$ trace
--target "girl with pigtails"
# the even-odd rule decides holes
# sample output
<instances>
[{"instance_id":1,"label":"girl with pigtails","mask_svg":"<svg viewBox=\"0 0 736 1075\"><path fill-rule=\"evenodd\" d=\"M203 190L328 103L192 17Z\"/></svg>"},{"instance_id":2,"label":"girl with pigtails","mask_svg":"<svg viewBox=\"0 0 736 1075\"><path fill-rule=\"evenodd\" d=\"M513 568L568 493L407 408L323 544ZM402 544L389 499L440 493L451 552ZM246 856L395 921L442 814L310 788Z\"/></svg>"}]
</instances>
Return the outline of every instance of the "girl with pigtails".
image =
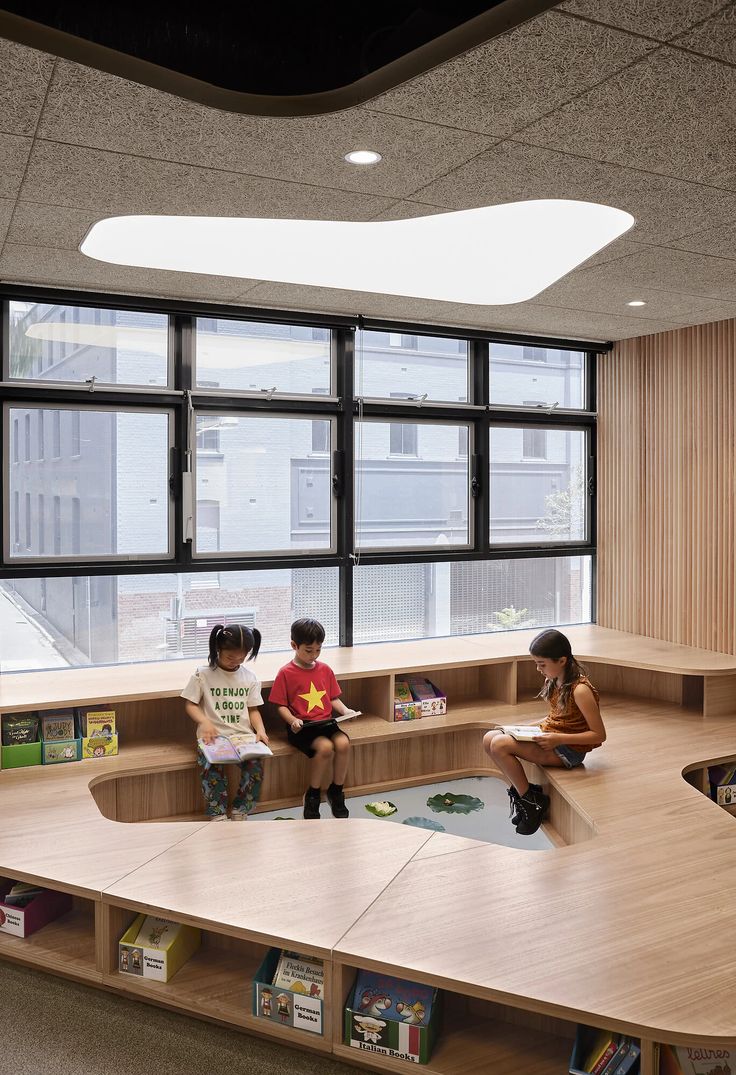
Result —
<instances>
[{"instance_id":1,"label":"girl with pigtails","mask_svg":"<svg viewBox=\"0 0 736 1075\"><path fill-rule=\"evenodd\" d=\"M261 644L261 636L258 630L235 624L227 625L217 624L210 634L208 664L198 668L181 693L187 713L197 726L197 737L205 743L211 743L218 737L252 737L253 741L269 744L259 707L263 704L260 682L251 669L244 666L246 661L256 658ZM212 820L227 820L228 788L223 765L210 764L199 746L197 758L207 814ZM260 757L240 761L241 776L231 811L231 820L245 820L259 798L263 774L263 765Z\"/></svg>"}]
</instances>

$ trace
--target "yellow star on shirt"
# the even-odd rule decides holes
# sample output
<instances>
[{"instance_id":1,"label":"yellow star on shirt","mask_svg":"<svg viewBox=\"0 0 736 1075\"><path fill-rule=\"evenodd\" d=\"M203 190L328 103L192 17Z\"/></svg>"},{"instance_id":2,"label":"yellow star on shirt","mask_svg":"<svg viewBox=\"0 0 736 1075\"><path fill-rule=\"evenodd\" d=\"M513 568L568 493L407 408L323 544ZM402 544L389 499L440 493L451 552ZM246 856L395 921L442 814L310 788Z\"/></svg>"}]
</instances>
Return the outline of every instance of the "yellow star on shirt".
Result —
<instances>
[{"instance_id":1,"label":"yellow star on shirt","mask_svg":"<svg viewBox=\"0 0 736 1075\"><path fill-rule=\"evenodd\" d=\"M307 714L309 714L314 708L322 708L321 703L322 699L327 692L326 690L321 691L317 690L313 682L310 679L310 689L309 693L299 695L298 697L303 698L308 704Z\"/></svg>"}]
</instances>

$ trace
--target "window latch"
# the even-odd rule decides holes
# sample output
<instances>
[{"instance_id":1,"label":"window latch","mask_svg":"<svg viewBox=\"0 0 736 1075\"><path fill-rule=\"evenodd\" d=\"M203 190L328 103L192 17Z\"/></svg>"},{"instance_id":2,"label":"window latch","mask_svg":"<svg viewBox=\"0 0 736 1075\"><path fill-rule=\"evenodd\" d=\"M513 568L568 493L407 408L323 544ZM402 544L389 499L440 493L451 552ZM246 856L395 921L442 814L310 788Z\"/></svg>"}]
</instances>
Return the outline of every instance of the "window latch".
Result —
<instances>
[{"instance_id":1,"label":"window latch","mask_svg":"<svg viewBox=\"0 0 736 1075\"><path fill-rule=\"evenodd\" d=\"M89 385L89 392L94 393L97 377L94 375L89 378L85 379L85 384Z\"/></svg>"}]
</instances>

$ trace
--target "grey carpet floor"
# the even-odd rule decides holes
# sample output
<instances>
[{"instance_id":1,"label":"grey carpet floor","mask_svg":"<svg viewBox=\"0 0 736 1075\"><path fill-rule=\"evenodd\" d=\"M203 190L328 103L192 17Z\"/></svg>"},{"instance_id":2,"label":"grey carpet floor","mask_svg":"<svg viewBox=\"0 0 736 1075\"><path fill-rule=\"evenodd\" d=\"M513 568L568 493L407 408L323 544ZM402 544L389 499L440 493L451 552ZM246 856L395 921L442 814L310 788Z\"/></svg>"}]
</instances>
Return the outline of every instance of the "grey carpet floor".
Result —
<instances>
[{"instance_id":1,"label":"grey carpet floor","mask_svg":"<svg viewBox=\"0 0 736 1075\"><path fill-rule=\"evenodd\" d=\"M243 1034L0 960L0 1071L9 1075L355 1075L355 1068L318 1055L285 1048L262 1039Z\"/></svg>"}]
</instances>

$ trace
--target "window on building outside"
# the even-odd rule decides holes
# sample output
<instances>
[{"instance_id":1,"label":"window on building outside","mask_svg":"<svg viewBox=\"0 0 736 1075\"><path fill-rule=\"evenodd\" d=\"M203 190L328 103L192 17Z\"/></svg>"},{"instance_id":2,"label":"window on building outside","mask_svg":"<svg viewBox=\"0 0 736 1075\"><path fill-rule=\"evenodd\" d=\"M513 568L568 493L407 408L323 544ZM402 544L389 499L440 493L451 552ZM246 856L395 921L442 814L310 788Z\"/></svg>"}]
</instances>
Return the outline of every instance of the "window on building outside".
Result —
<instances>
[{"instance_id":1,"label":"window on building outside","mask_svg":"<svg viewBox=\"0 0 736 1075\"><path fill-rule=\"evenodd\" d=\"M82 413L79 408L59 407L52 411L54 463L48 470L41 467L14 469L10 475L10 487L23 495L36 494L40 484L46 483L63 491L64 502L55 507L55 534L53 555L79 555L98 558L119 556L144 558L169 555L171 540L169 457L171 420L168 413L107 408L84 408L84 430L95 450L81 454L81 431ZM14 405L6 404L6 411L12 422L16 415ZM40 555L27 547L23 555ZM61 437L62 429L70 431L68 437ZM84 527L75 523L84 516ZM64 506L77 501L78 508Z\"/></svg>"},{"instance_id":2,"label":"window on building outside","mask_svg":"<svg viewBox=\"0 0 736 1075\"><path fill-rule=\"evenodd\" d=\"M9 304L9 378L30 381L85 383L94 377L97 384L122 385L166 386L168 382L168 342L169 320L167 315L142 311L104 310L82 306L71 306L43 303L24 303L11 300Z\"/></svg>"},{"instance_id":3,"label":"window on building outside","mask_svg":"<svg viewBox=\"0 0 736 1075\"><path fill-rule=\"evenodd\" d=\"M362 548L410 547L431 548L440 545L466 546L469 539L469 471L467 458L458 460L456 453L459 434L459 424L429 422L413 423L367 420L356 423L356 449L355 514L357 544ZM398 445L395 429L401 430L401 444L414 447L413 453L394 453L391 448Z\"/></svg>"},{"instance_id":4,"label":"window on building outside","mask_svg":"<svg viewBox=\"0 0 736 1075\"><path fill-rule=\"evenodd\" d=\"M331 340L329 330L310 326L270 324L221 318L197 318L195 338L196 356L196 385L201 388L214 380L227 392L270 393L292 395L309 395L319 390L329 395L331 384Z\"/></svg>"},{"instance_id":5,"label":"window on building outside","mask_svg":"<svg viewBox=\"0 0 736 1075\"><path fill-rule=\"evenodd\" d=\"M355 390L358 397L407 399L424 395L428 400L440 402L466 402L468 398L469 370L468 346L466 341L452 338L402 335L398 333L364 330L356 332L355 351Z\"/></svg>"},{"instance_id":6,"label":"window on building outside","mask_svg":"<svg viewBox=\"0 0 736 1075\"><path fill-rule=\"evenodd\" d=\"M523 399L533 396L548 408L555 406L560 409L585 409L585 352L579 351L559 350L503 343L491 342L489 352L490 403L498 405L513 406L525 405Z\"/></svg>"}]
</instances>

